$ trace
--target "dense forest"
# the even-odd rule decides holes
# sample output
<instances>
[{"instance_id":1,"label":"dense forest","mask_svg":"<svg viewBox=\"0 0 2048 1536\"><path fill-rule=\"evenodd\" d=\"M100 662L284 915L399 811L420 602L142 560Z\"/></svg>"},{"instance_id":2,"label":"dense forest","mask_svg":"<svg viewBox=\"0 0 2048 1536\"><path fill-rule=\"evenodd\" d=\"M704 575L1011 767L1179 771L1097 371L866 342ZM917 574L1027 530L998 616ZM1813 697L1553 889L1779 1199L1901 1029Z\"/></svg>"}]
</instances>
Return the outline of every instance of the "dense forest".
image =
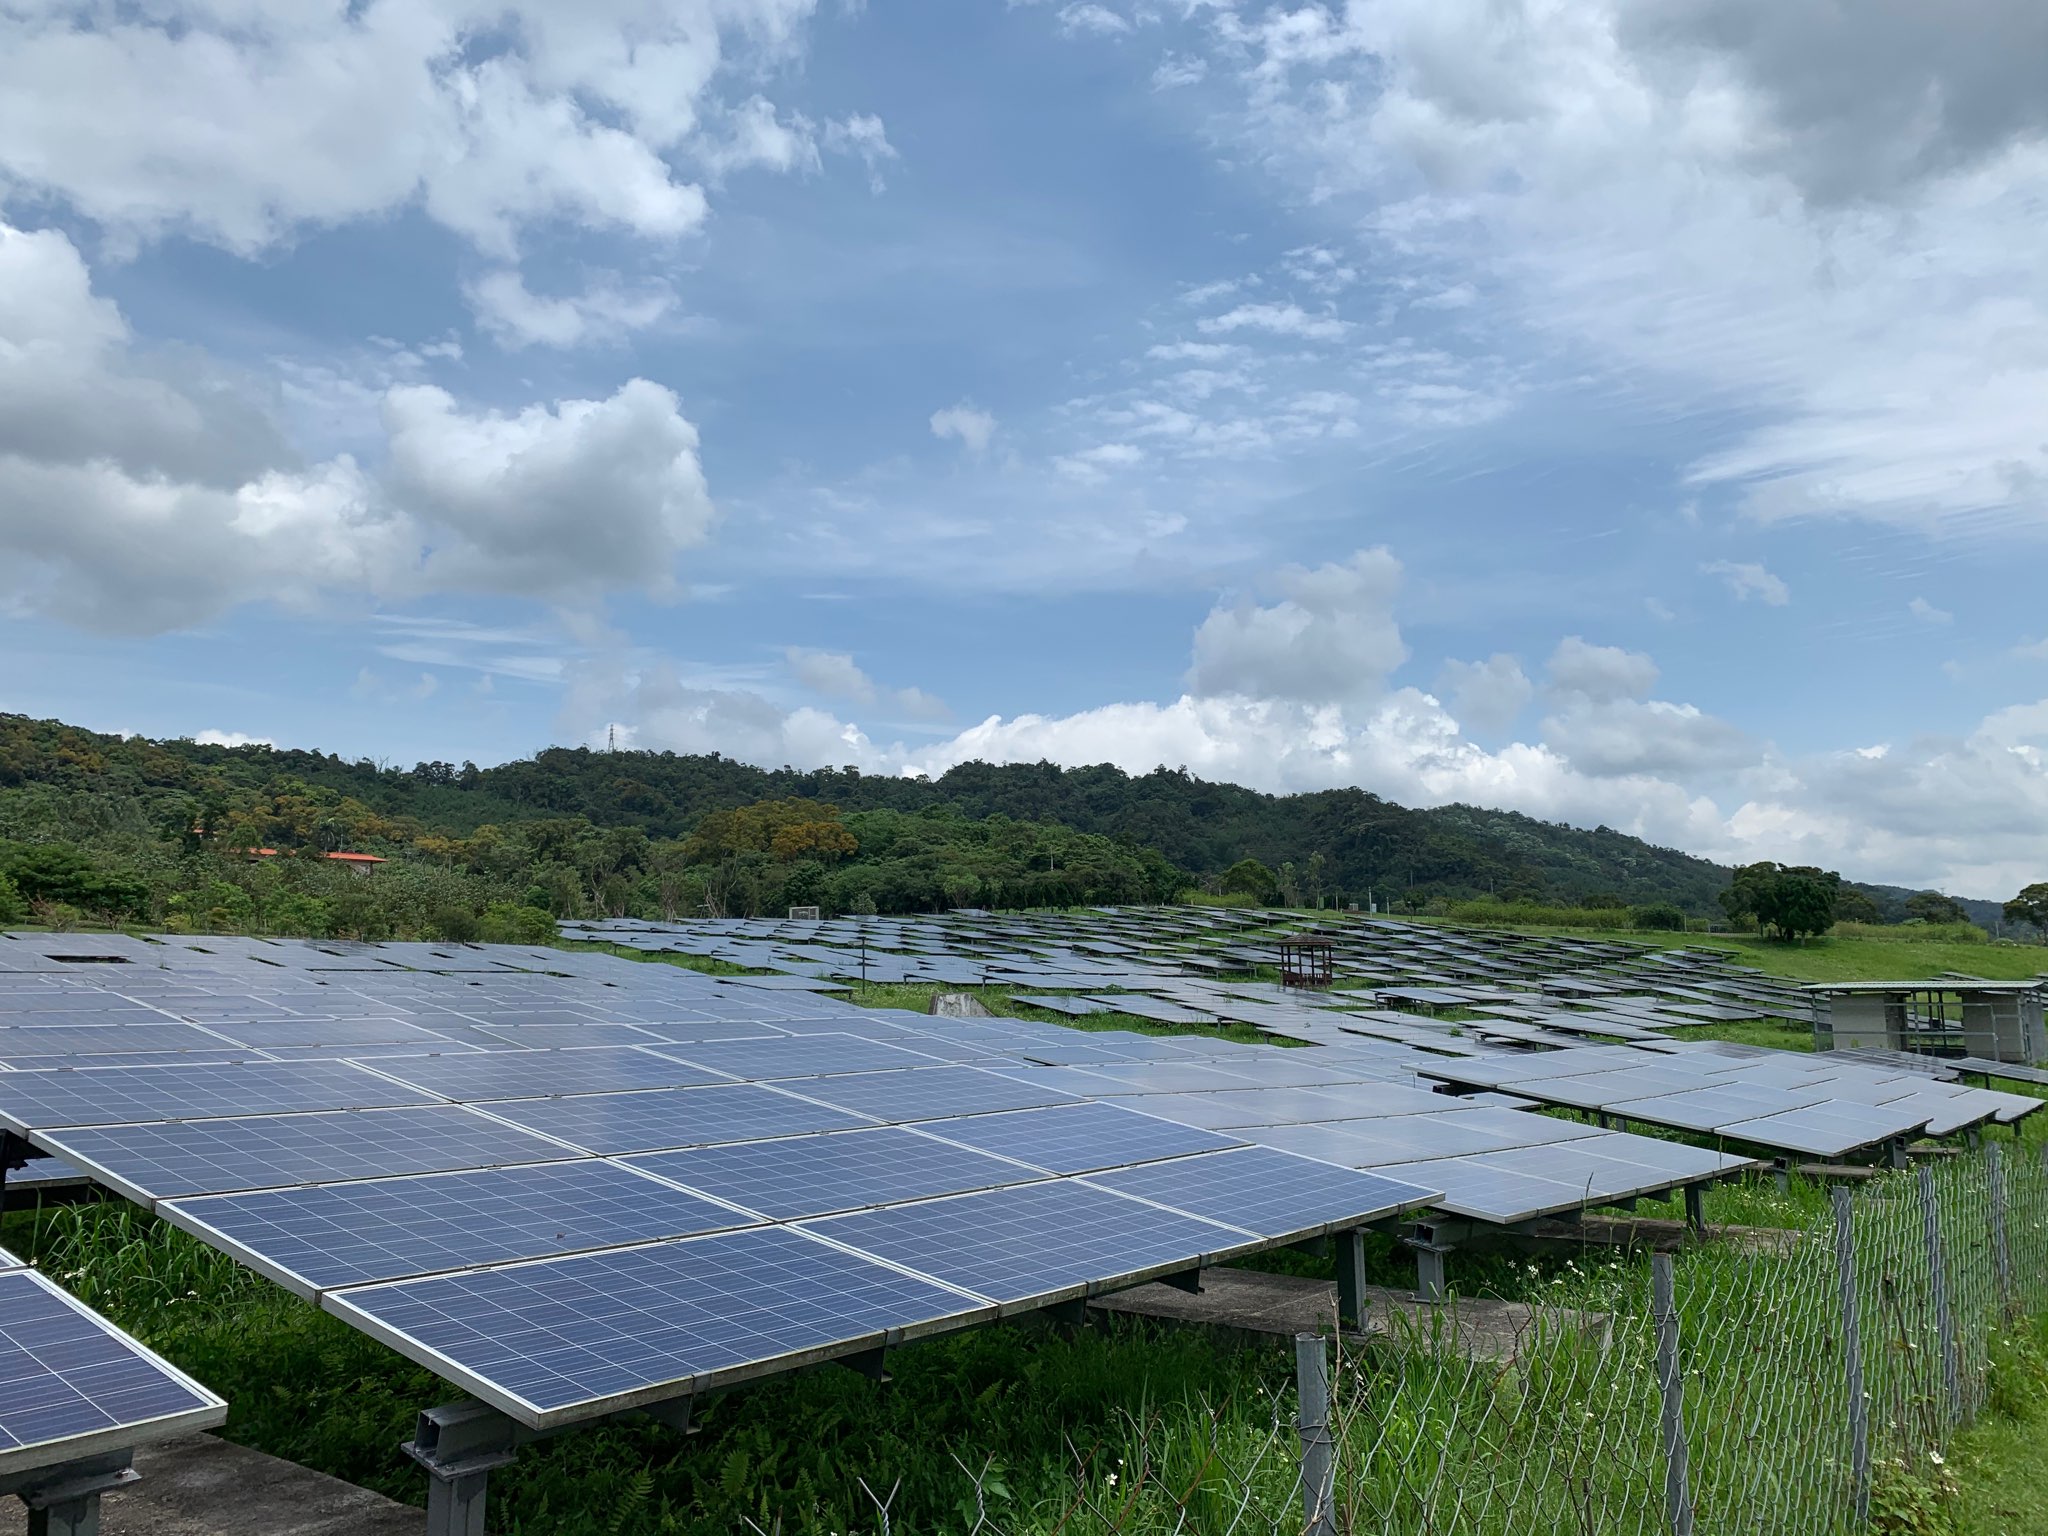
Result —
<instances>
[{"instance_id":1,"label":"dense forest","mask_svg":"<svg viewBox=\"0 0 2048 1536\"><path fill-rule=\"evenodd\" d=\"M538 937L554 915L753 914L812 904L830 911L912 911L964 905L1027 906L1171 900L1189 888L1312 905L1353 901L1406 911L1479 896L1515 903L1658 905L1705 917L1730 881L1726 868L1604 828L1585 830L1467 806L1411 811L1354 788L1276 797L1163 768L1135 777L1112 767L966 764L935 780L875 777L853 769L763 770L719 756L556 748L494 768L436 762L405 769L314 752L115 737L15 715L0 715L0 902L65 921L72 912L207 929ZM337 851L380 856L372 872L324 857ZM1863 886L1882 911L1907 893Z\"/></svg>"}]
</instances>

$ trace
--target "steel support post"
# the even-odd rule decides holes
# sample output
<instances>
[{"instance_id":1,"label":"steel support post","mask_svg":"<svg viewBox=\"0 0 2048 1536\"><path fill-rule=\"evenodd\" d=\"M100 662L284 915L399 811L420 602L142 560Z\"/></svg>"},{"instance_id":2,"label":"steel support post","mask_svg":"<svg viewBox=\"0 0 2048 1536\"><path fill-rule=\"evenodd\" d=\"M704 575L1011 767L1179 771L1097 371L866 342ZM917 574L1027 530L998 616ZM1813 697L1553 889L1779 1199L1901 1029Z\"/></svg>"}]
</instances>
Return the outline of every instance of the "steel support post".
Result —
<instances>
[{"instance_id":1,"label":"steel support post","mask_svg":"<svg viewBox=\"0 0 2048 1536\"><path fill-rule=\"evenodd\" d=\"M1330 1389L1327 1344L1318 1334L1296 1334L1298 1428L1301 1445L1301 1484L1304 1514L1304 1536L1337 1536L1334 1509L1334 1444L1330 1424Z\"/></svg>"},{"instance_id":2,"label":"steel support post","mask_svg":"<svg viewBox=\"0 0 2048 1536\"><path fill-rule=\"evenodd\" d=\"M1950 1302L1939 1207L1931 1168L1923 1162L1917 1170L1928 1266L1940 1346L1944 1388L1950 1422L1960 1421L1962 1410L1960 1365L1953 1317Z\"/></svg>"},{"instance_id":3,"label":"steel support post","mask_svg":"<svg viewBox=\"0 0 2048 1536\"><path fill-rule=\"evenodd\" d=\"M1832 1193L1838 1278L1838 1293L1844 1349L1845 1394L1847 1399L1850 1463L1857 1525L1868 1522L1870 1495L1870 1465L1867 1398L1863 1378L1852 1195L1847 1188L1837 1186Z\"/></svg>"},{"instance_id":4,"label":"steel support post","mask_svg":"<svg viewBox=\"0 0 2048 1536\"><path fill-rule=\"evenodd\" d=\"M14 1492L27 1508L26 1536L100 1536L100 1495L131 1485L140 1478L130 1464L132 1452L124 1450L79 1461L35 1469L0 1484L0 1493Z\"/></svg>"},{"instance_id":5,"label":"steel support post","mask_svg":"<svg viewBox=\"0 0 2048 1536\"><path fill-rule=\"evenodd\" d=\"M1684 1187L1684 1198L1685 1222L1688 1229L1697 1236L1705 1236L1705 1227L1703 1207L1703 1186L1696 1183Z\"/></svg>"},{"instance_id":6,"label":"steel support post","mask_svg":"<svg viewBox=\"0 0 2048 1536\"><path fill-rule=\"evenodd\" d=\"M1994 1141L1986 1147L1986 1174L1988 1189L1989 1213L1998 1303L2003 1317L2012 1313L2014 1296L2007 1226L2007 1198L2001 1145Z\"/></svg>"},{"instance_id":7,"label":"steel support post","mask_svg":"<svg viewBox=\"0 0 2048 1536\"><path fill-rule=\"evenodd\" d=\"M1365 1267L1364 1234L1360 1229L1336 1233L1333 1240L1338 1302L1338 1320L1340 1328L1356 1330L1362 1327L1365 1289Z\"/></svg>"},{"instance_id":8,"label":"steel support post","mask_svg":"<svg viewBox=\"0 0 2048 1536\"><path fill-rule=\"evenodd\" d=\"M1665 1458L1665 1501L1667 1521L1674 1536L1693 1536L1694 1512L1689 1483L1689 1459L1684 1420L1683 1368L1680 1353L1680 1327L1675 1301L1674 1261L1671 1254L1659 1252L1652 1255L1652 1306L1656 1337L1656 1364L1661 1400L1661 1434Z\"/></svg>"},{"instance_id":9,"label":"steel support post","mask_svg":"<svg viewBox=\"0 0 2048 1536\"><path fill-rule=\"evenodd\" d=\"M478 1402L462 1402L424 1411L418 1416L414 1440L400 1447L429 1474L426 1536L486 1536L485 1513L489 1473L514 1461L520 1441L531 1436L507 1416Z\"/></svg>"},{"instance_id":10,"label":"steel support post","mask_svg":"<svg viewBox=\"0 0 2048 1536\"><path fill-rule=\"evenodd\" d=\"M1448 1248L1436 1244L1415 1244L1418 1280L1416 1293L1418 1300L1430 1303L1441 1303L1447 1296L1445 1260Z\"/></svg>"}]
</instances>

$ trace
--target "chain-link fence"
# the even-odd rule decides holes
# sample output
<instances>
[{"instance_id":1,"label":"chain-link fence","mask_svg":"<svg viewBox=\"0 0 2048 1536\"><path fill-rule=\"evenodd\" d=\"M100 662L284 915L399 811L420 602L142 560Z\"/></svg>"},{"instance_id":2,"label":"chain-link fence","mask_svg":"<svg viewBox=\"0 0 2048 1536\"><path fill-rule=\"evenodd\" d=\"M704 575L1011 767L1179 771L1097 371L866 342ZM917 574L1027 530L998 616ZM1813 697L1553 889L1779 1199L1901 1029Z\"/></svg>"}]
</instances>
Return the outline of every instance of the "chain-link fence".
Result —
<instances>
[{"instance_id":1,"label":"chain-link fence","mask_svg":"<svg viewBox=\"0 0 2048 1536\"><path fill-rule=\"evenodd\" d=\"M1065 1533L1293 1533L1356 1536L1656 1536L1815 1536L1856 1530L1941 1486L1949 1442L1988 1402L1996 1340L2016 1320L2048 1310L2048 1164L2010 1141L1836 1189L1822 1215L1786 1228L1743 1228L1644 1262L1588 1254L1554 1285L1558 1304L1529 1307L1504 1347L1496 1314L1479 1339L1452 1302L1416 1324L1357 1339L1298 1338L1296 1384L1253 1413L1163 1413L1134 1417L1121 1441L1078 1453L1065 1506L1036 1513L1029 1527ZM1010 1530L1012 1523L977 1515L973 1531Z\"/></svg>"}]
</instances>

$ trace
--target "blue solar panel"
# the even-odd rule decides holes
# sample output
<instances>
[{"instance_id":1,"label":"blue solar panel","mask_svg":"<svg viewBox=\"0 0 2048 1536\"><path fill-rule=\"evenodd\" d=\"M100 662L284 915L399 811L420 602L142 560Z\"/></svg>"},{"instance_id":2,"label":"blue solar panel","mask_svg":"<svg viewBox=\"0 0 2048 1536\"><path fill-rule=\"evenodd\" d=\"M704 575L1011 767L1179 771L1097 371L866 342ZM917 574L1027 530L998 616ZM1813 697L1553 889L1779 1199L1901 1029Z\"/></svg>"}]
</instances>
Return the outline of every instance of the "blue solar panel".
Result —
<instances>
[{"instance_id":1,"label":"blue solar panel","mask_svg":"<svg viewBox=\"0 0 2048 1536\"><path fill-rule=\"evenodd\" d=\"M1164 1210L1072 1180L1050 1181L884 1208L805 1223L805 1229L1006 1305L1043 1304L1080 1291L1091 1293L1140 1277L1193 1266L1220 1252L1244 1245L1240 1234L1210 1222Z\"/></svg>"},{"instance_id":2,"label":"blue solar panel","mask_svg":"<svg viewBox=\"0 0 2048 1536\"><path fill-rule=\"evenodd\" d=\"M1101 1103L1086 1102L928 1122L921 1128L928 1133L1056 1173L1071 1174L1245 1145L1239 1140Z\"/></svg>"},{"instance_id":3,"label":"blue solar panel","mask_svg":"<svg viewBox=\"0 0 2048 1536\"><path fill-rule=\"evenodd\" d=\"M0 1473L10 1473L217 1424L225 1418L225 1405L36 1273L17 1268L0 1274Z\"/></svg>"},{"instance_id":4,"label":"blue solar panel","mask_svg":"<svg viewBox=\"0 0 2048 1536\"><path fill-rule=\"evenodd\" d=\"M700 1085L719 1081L715 1074L642 1048L599 1047L582 1050L499 1051L451 1056L425 1056L379 1060L377 1071L461 1102Z\"/></svg>"},{"instance_id":5,"label":"blue solar panel","mask_svg":"<svg viewBox=\"0 0 2048 1536\"><path fill-rule=\"evenodd\" d=\"M668 1054L734 1077L759 1080L799 1078L931 1065L931 1058L912 1054L912 1050L840 1033L750 1041L728 1041L670 1046Z\"/></svg>"},{"instance_id":6,"label":"blue solar panel","mask_svg":"<svg viewBox=\"0 0 2048 1536\"><path fill-rule=\"evenodd\" d=\"M620 1154L755 1139L858 1126L867 1122L855 1115L748 1083L707 1087L503 1102L493 1106L492 1113L597 1154Z\"/></svg>"},{"instance_id":7,"label":"blue solar panel","mask_svg":"<svg viewBox=\"0 0 2048 1536\"><path fill-rule=\"evenodd\" d=\"M706 1376L893 1342L907 1332L971 1320L985 1309L957 1293L815 1241L788 1227L763 1227L714 1236L344 1291L327 1297L326 1307L534 1428L610 1413L620 1406L707 1386Z\"/></svg>"},{"instance_id":8,"label":"blue solar panel","mask_svg":"<svg viewBox=\"0 0 2048 1536\"><path fill-rule=\"evenodd\" d=\"M0 1074L0 1121L15 1131L331 1109L352 1109L436 1102L433 1095L410 1089L343 1062L250 1064L123 1067L56 1072Z\"/></svg>"},{"instance_id":9,"label":"blue solar panel","mask_svg":"<svg viewBox=\"0 0 2048 1536\"><path fill-rule=\"evenodd\" d=\"M1041 1178L1034 1170L899 1128L878 1128L651 1154L629 1160L633 1165L776 1219L792 1219Z\"/></svg>"},{"instance_id":10,"label":"blue solar panel","mask_svg":"<svg viewBox=\"0 0 2048 1536\"><path fill-rule=\"evenodd\" d=\"M159 1014L150 1013L137 1016L150 1022L98 1025L24 1025L11 1021L0 1025L0 1059L25 1059L101 1053L122 1053L188 1050L218 1052L224 1044L220 1038L194 1026L168 1021Z\"/></svg>"},{"instance_id":11,"label":"blue solar panel","mask_svg":"<svg viewBox=\"0 0 2048 1536\"><path fill-rule=\"evenodd\" d=\"M1206 1154L1089 1175L1089 1182L1274 1239L1352 1227L1428 1203L1433 1191L1399 1181L1340 1168L1259 1146L1239 1150Z\"/></svg>"},{"instance_id":12,"label":"blue solar panel","mask_svg":"<svg viewBox=\"0 0 2048 1536\"><path fill-rule=\"evenodd\" d=\"M86 1167L94 1177L143 1203L178 1196L243 1191L391 1175L560 1160L574 1156L572 1150L457 1106L285 1115L59 1131L40 1136L53 1150Z\"/></svg>"},{"instance_id":13,"label":"blue solar panel","mask_svg":"<svg viewBox=\"0 0 2048 1536\"><path fill-rule=\"evenodd\" d=\"M347 1285L689 1235L751 1224L754 1219L607 1162L584 1161L377 1180L165 1203L162 1214L302 1294Z\"/></svg>"},{"instance_id":14,"label":"blue solar panel","mask_svg":"<svg viewBox=\"0 0 2048 1536\"><path fill-rule=\"evenodd\" d=\"M817 1100L882 1120L900 1122L1072 1102L1072 1095L973 1068L956 1066L900 1071L865 1073L804 1082L791 1088Z\"/></svg>"}]
</instances>

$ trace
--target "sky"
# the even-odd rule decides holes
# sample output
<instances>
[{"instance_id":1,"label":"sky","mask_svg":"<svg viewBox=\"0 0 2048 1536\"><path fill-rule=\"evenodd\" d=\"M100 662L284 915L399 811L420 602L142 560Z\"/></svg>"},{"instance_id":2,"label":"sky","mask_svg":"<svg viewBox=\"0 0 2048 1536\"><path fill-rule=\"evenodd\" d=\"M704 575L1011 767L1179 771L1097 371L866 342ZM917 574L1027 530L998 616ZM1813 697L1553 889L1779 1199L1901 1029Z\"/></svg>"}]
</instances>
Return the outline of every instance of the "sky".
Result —
<instances>
[{"instance_id":1,"label":"sky","mask_svg":"<svg viewBox=\"0 0 2048 1536\"><path fill-rule=\"evenodd\" d=\"M579 742L930 775L969 759L1168 766L1278 792L1354 784L1410 806L1465 802L1624 831L1719 860L1816 862L1858 878L2000 899L2048 873L2048 97L2048 8L2029 0L1396 0L1268 5L1249 0L0 0L0 708L113 731L485 764Z\"/></svg>"}]
</instances>

